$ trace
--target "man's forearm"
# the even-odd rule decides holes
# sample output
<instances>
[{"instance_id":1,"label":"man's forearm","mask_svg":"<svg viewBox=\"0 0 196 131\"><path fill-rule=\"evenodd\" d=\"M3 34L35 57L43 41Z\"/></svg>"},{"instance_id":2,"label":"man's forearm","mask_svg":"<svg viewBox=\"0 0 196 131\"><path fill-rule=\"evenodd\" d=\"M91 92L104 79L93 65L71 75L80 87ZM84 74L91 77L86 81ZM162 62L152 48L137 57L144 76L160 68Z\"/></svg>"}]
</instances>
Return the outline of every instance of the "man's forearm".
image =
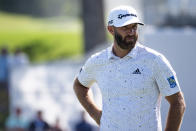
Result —
<instances>
[{"instance_id":1,"label":"man's forearm","mask_svg":"<svg viewBox=\"0 0 196 131\"><path fill-rule=\"evenodd\" d=\"M100 109L97 107L92 99L89 94L89 89L81 85L77 79L76 79L74 83L74 90L77 97L79 101L82 105L92 118L96 121L99 126L100 123L101 113L102 113Z\"/></svg>"},{"instance_id":2,"label":"man's forearm","mask_svg":"<svg viewBox=\"0 0 196 131\"><path fill-rule=\"evenodd\" d=\"M184 100L180 100L179 102L172 104L170 106L168 115L167 120L165 131L179 131L180 129L183 118L184 113L185 109L185 105Z\"/></svg>"}]
</instances>

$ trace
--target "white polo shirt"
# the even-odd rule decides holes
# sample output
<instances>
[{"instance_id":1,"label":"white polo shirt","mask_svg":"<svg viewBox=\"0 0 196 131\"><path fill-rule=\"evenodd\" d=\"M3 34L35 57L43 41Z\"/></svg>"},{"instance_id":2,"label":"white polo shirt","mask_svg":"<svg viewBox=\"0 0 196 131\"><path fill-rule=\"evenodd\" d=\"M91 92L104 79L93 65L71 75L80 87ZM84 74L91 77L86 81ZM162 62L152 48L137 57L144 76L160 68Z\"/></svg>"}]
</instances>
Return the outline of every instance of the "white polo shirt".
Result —
<instances>
[{"instance_id":1,"label":"white polo shirt","mask_svg":"<svg viewBox=\"0 0 196 131\"><path fill-rule=\"evenodd\" d=\"M161 54L149 48L137 43L135 47L125 57L121 58L115 56L112 52L112 46L90 57L82 68L78 75L78 79L80 83L86 87L90 87L93 82L97 83L101 91L102 95L102 102L103 106L102 113L100 128L101 131L162 131L160 109L161 100L161 96L168 96L181 91L174 71L169 63L165 57Z\"/></svg>"}]
</instances>

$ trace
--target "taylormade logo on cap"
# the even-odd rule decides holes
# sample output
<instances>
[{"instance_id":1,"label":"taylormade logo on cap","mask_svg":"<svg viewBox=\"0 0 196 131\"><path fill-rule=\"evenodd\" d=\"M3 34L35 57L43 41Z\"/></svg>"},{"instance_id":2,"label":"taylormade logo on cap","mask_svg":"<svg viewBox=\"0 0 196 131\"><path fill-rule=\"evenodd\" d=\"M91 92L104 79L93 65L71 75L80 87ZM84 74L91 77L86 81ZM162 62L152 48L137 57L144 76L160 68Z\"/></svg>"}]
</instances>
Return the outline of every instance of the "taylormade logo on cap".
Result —
<instances>
[{"instance_id":1,"label":"taylormade logo on cap","mask_svg":"<svg viewBox=\"0 0 196 131\"><path fill-rule=\"evenodd\" d=\"M143 25L144 25L141 21L140 23L139 17L138 19L137 13L135 9L129 6L120 6L118 7L117 7L111 10L111 11L108 18L108 26L111 26L120 27L135 23L137 23Z\"/></svg>"}]
</instances>

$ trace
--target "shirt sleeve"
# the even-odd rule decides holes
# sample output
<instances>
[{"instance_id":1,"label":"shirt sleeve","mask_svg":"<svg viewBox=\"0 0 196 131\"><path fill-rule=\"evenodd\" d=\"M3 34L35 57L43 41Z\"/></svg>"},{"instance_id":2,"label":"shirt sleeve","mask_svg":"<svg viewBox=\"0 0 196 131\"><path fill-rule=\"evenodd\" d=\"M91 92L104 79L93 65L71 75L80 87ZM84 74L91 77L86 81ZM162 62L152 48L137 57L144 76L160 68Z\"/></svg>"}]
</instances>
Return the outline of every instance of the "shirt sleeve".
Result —
<instances>
[{"instance_id":1,"label":"shirt sleeve","mask_svg":"<svg viewBox=\"0 0 196 131\"><path fill-rule=\"evenodd\" d=\"M181 91L178 80L177 79L176 74L169 62L164 56L161 55L159 56L155 59L155 79L159 89L160 93L164 96L168 96L176 93L180 91Z\"/></svg>"},{"instance_id":2,"label":"shirt sleeve","mask_svg":"<svg viewBox=\"0 0 196 131\"><path fill-rule=\"evenodd\" d=\"M84 86L89 88L95 81L95 71L96 71L94 67L95 67L93 62L93 58L91 56L86 62L82 68L81 68L79 73L78 73L77 77L80 83Z\"/></svg>"}]
</instances>

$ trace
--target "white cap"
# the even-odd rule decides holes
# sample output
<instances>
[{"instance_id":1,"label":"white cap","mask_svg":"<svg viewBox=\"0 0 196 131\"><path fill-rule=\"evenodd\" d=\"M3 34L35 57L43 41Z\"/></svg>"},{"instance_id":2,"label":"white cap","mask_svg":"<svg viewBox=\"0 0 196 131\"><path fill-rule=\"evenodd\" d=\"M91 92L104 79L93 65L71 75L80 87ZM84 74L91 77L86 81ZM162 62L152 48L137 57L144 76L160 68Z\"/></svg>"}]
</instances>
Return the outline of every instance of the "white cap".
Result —
<instances>
[{"instance_id":1,"label":"white cap","mask_svg":"<svg viewBox=\"0 0 196 131\"><path fill-rule=\"evenodd\" d=\"M111 26L120 27L135 23L142 25L144 25L139 19L137 13L135 9L130 6L120 6L118 7L117 7L111 10L111 11L108 17L108 26Z\"/></svg>"}]
</instances>

